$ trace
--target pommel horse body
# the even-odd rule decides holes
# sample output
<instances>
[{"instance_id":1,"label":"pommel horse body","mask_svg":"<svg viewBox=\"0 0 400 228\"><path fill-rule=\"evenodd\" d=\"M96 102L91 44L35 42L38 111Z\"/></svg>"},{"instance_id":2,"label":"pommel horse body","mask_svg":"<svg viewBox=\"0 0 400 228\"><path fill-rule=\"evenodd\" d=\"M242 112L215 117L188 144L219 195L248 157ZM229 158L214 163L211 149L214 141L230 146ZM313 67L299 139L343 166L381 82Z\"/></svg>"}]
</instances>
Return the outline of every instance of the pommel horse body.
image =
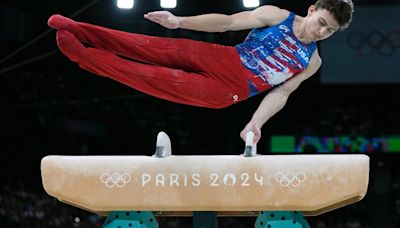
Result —
<instances>
[{"instance_id":1,"label":"pommel horse body","mask_svg":"<svg viewBox=\"0 0 400 228\"><path fill-rule=\"evenodd\" d=\"M157 140L156 152L154 156L47 156L42 159L41 168L43 186L47 193L68 204L103 215L109 214L103 226L107 228L116 227L159 227L155 216L176 216L193 215L194 227L217 228L217 216L258 216L254 227L310 227L303 216L315 216L350 204L361 200L367 192L369 176L369 158L364 155L272 155L264 156L256 154L251 134L248 136L244 155L216 156L171 156L170 140L165 133L160 133Z\"/></svg>"}]
</instances>

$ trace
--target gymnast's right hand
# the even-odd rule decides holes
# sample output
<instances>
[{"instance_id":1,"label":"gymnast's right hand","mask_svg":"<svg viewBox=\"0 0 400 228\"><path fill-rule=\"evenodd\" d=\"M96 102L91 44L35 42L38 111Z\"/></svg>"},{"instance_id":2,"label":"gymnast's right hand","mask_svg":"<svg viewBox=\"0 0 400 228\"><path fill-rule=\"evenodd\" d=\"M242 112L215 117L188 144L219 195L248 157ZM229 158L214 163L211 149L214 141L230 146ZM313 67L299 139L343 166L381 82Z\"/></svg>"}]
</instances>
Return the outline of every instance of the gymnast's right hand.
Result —
<instances>
[{"instance_id":1,"label":"gymnast's right hand","mask_svg":"<svg viewBox=\"0 0 400 228\"><path fill-rule=\"evenodd\" d=\"M168 11L153 11L155 12L150 12L144 15L144 18L159 24L169 29L175 29L179 28L180 23L180 19L179 18Z\"/></svg>"}]
</instances>

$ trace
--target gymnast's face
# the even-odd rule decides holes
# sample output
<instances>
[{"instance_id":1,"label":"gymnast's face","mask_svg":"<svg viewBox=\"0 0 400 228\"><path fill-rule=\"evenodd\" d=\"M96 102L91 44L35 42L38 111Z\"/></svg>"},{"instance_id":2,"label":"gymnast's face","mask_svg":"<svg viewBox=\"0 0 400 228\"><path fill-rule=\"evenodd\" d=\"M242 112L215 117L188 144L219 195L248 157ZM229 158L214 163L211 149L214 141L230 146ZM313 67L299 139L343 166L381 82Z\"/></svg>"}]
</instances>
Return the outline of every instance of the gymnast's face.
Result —
<instances>
[{"instance_id":1,"label":"gymnast's face","mask_svg":"<svg viewBox=\"0 0 400 228\"><path fill-rule=\"evenodd\" d=\"M306 30L306 34L308 35L310 39L314 41L318 41L326 39L333 35L339 28L339 25L332 14L327 10L325 9L316 9L314 5L310 6L308 10L308 14L305 20L306 26L305 25Z\"/></svg>"}]
</instances>

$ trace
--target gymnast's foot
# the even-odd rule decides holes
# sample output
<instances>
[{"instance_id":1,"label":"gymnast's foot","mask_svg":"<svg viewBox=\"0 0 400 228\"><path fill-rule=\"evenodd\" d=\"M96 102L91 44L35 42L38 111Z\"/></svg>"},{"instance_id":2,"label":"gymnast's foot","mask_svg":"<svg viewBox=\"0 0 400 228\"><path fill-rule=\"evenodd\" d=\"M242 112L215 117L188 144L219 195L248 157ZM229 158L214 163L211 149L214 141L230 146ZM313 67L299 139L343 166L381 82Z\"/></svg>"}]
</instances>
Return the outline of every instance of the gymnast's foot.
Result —
<instances>
[{"instance_id":1,"label":"gymnast's foot","mask_svg":"<svg viewBox=\"0 0 400 228\"><path fill-rule=\"evenodd\" d=\"M48 25L52 28L56 29L57 30L66 30L75 35L79 40L84 41L83 37L81 34L79 26L76 21L58 14L53 14L48 20Z\"/></svg>"},{"instance_id":2,"label":"gymnast's foot","mask_svg":"<svg viewBox=\"0 0 400 228\"><path fill-rule=\"evenodd\" d=\"M59 48L64 55L68 57L71 61L76 62L78 62L85 48L85 47L73 34L68 31L64 30L61 30L57 32L57 43Z\"/></svg>"}]
</instances>

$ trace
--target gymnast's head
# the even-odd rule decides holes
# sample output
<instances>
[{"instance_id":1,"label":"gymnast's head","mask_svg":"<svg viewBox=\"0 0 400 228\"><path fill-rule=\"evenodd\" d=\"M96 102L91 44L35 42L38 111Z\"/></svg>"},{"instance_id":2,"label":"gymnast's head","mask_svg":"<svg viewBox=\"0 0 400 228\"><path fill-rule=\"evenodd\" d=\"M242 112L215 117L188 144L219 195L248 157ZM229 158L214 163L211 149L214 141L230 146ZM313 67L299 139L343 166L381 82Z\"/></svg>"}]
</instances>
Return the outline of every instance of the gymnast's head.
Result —
<instances>
[{"instance_id":1,"label":"gymnast's head","mask_svg":"<svg viewBox=\"0 0 400 228\"><path fill-rule=\"evenodd\" d=\"M318 0L315 4L310 6L308 10L308 14L306 18L306 22L309 33L313 35L316 41L326 39L333 35L337 31L342 31L348 27L352 20L352 15L354 11L354 5L352 0Z\"/></svg>"}]
</instances>

